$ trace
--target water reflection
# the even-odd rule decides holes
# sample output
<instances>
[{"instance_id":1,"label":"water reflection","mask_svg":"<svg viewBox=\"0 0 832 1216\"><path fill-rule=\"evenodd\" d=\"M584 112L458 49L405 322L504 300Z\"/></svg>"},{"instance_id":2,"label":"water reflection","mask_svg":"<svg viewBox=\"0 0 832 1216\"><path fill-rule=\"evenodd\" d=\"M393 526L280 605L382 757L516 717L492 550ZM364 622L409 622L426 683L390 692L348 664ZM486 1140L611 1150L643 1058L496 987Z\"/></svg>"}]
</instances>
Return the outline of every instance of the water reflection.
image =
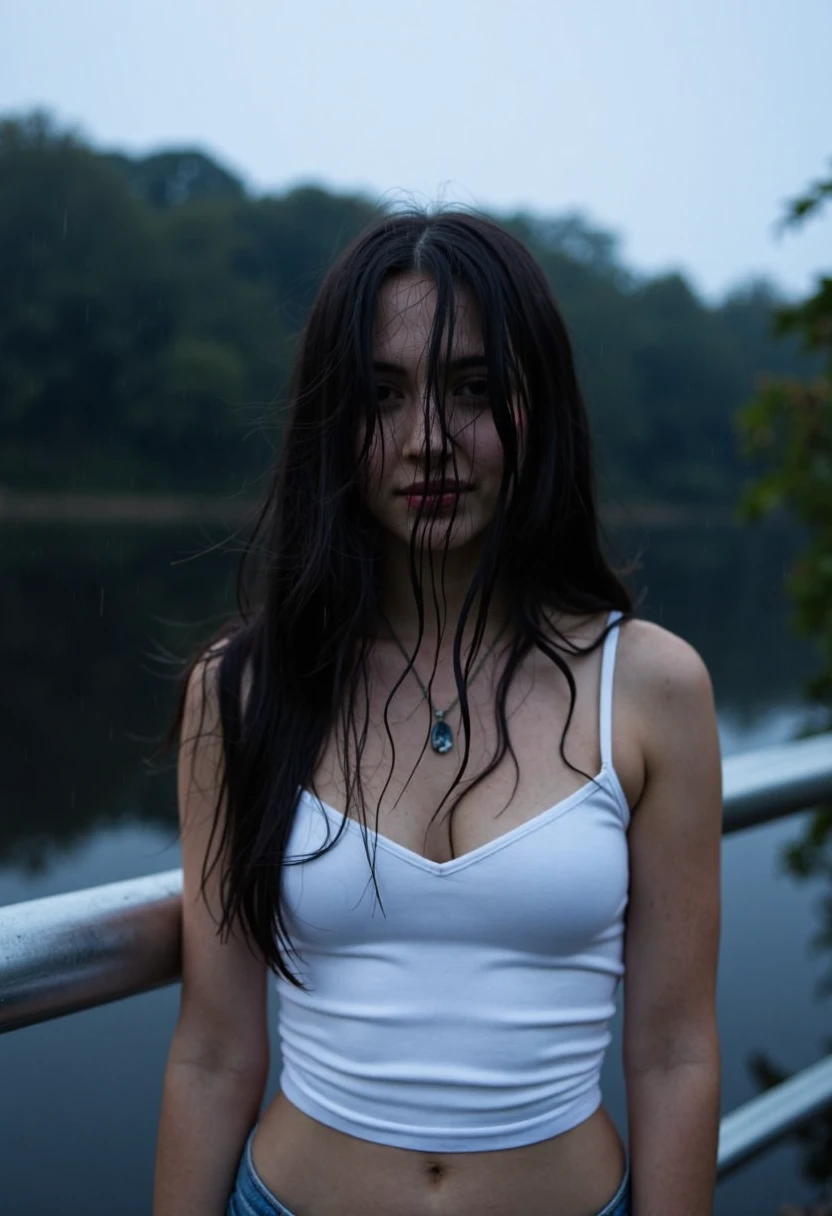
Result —
<instances>
[{"instance_id":1,"label":"water reflection","mask_svg":"<svg viewBox=\"0 0 832 1216\"><path fill-rule=\"evenodd\" d=\"M160 649L186 655L233 607L237 553L211 543L223 539L221 530L211 534L190 528L16 527L0 532L0 555L4 576L4 629L0 638L0 751L8 812L0 820L0 862L35 870L99 825L134 820L176 830L173 772L151 772L146 764L152 745L168 724L173 705L172 673L150 657ZM720 710L739 725L796 701L811 660L808 648L789 639L780 588L782 568L793 550L793 538L783 527L751 532L723 527L614 535L615 549L625 559L642 550L642 570L629 580L635 592L644 591L643 614L682 635L701 651L712 673ZM182 562L183 556L202 550L202 557Z\"/></svg>"}]
</instances>

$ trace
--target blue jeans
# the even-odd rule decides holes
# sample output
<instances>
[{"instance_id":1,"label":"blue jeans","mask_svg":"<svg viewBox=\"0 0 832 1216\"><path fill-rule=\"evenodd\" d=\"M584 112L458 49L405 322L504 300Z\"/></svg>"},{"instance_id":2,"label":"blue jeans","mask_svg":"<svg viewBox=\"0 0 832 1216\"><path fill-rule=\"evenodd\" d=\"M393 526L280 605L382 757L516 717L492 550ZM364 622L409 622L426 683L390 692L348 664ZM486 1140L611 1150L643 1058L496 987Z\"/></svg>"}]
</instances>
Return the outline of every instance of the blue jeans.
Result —
<instances>
[{"instance_id":1,"label":"blue jeans","mask_svg":"<svg viewBox=\"0 0 832 1216\"><path fill-rule=\"evenodd\" d=\"M227 1207L226 1216L294 1216L271 1192L256 1172L251 1155L251 1143L254 1133L253 1128L247 1139L236 1177L235 1186ZM611 1200L595 1216L631 1216L629 1162L623 1179Z\"/></svg>"}]
</instances>

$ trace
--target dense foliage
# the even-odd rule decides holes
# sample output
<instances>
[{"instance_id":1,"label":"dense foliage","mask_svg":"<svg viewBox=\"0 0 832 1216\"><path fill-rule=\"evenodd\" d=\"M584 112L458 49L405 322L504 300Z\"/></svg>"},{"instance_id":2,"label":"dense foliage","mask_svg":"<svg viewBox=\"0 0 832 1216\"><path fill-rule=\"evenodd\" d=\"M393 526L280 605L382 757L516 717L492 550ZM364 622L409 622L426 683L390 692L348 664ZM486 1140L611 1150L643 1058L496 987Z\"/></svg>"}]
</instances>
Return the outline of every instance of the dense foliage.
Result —
<instances>
[{"instance_id":1,"label":"dense foliage","mask_svg":"<svg viewBox=\"0 0 832 1216\"><path fill-rule=\"evenodd\" d=\"M755 519L778 510L789 511L804 528L805 540L798 559L786 574L786 582L797 629L818 644L819 664L807 692L820 709L823 729L832 729L832 275L822 274L808 299L778 311L774 322L779 333L799 334L804 349L821 360L821 371L813 379L763 377L757 394L739 414L739 428L747 453L764 464L764 471L745 493L742 506L746 518ZM803 844L790 852L790 863L798 874L824 869L832 881L832 807L818 812ZM788 226L802 223L807 216L817 213L832 191L832 177L820 181L805 195L792 202L785 221ZM832 948L832 901L829 903L828 945Z\"/></svg>"},{"instance_id":2,"label":"dense foliage","mask_svg":"<svg viewBox=\"0 0 832 1216\"><path fill-rule=\"evenodd\" d=\"M776 332L800 336L803 348L820 361L820 371L813 379L767 377L762 380L756 395L739 414L739 429L747 453L763 465L763 471L744 496L742 507L745 518L754 519L785 511L799 521L804 530L803 548L785 578L797 630L818 644L818 667L807 691L820 710L820 729L832 730L832 274L820 274L815 290L803 301L775 313ZM820 926L813 943L820 952L832 952L832 804L815 810L802 834L785 852L786 867L797 877L825 878L826 888L820 904ZM826 1112L793 1134L803 1149L805 1176L816 1184L832 1183L832 1112ZM832 194L832 174L790 204L783 222L791 228L818 214ZM766 1089L785 1080L789 1074L759 1053L750 1062L759 1084ZM820 990L832 994L832 970L828 967ZM825 1049L832 1052L832 1038Z\"/></svg>"},{"instance_id":3,"label":"dense foliage","mask_svg":"<svg viewBox=\"0 0 832 1216\"><path fill-rule=\"evenodd\" d=\"M832 272L819 276L816 289L806 300L778 310L774 320L777 333L799 336L804 350L819 359L820 371L811 379L776 377L762 377L757 394L739 414L739 426L746 452L764 466L764 471L744 495L743 508L746 517L753 520L778 509L790 511L805 528L806 540L799 559L787 575L787 586L795 611L795 622L800 632L817 640L820 648L820 669L810 688L811 697L824 708L827 728L832 728ZM785 223L795 225L819 210L824 200L832 194L832 177L818 182L809 193L791 203Z\"/></svg>"},{"instance_id":4,"label":"dense foliage","mask_svg":"<svg viewBox=\"0 0 832 1216\"><path fill-rule=\"evenodd\" d=\"M323 272L337 250L376 212L370 199L334 195L310 185L279 196L254 196L238 178L197 150L181 149L138 158L96 151L41 112L0 122L0 485L28 488L242 492L264 472L279 432L281 400L297 332ZM590 226L578 214L548 219L521 214L501 220L527 242L542 263L569 322L602 456L602 498L632 501L731 502L744 475L730 419L761 373L800 376L815 366L792 342L770 338L770 316L780 299L766 282L751 282L713 309L702 304L679 274L640 279L620 265L615 238Z\"/></svg>"}]
</instances>

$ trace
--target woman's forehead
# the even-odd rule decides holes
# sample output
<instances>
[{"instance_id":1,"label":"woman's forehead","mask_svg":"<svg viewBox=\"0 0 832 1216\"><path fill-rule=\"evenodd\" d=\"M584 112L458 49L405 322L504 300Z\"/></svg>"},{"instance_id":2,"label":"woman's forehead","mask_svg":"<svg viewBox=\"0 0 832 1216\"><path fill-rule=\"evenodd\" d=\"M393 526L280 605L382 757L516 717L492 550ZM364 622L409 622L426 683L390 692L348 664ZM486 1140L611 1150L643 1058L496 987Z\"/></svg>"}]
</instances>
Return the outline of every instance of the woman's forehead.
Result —
<instances>
[{"instance_id":1,"label":"woman's forehead","mask_svg":"<svg viewBox=\"0 0 832 1216\"><path fill-rule=\"evenodd\" d=\"M384 283L379 293L374 331L374 357L381 361L403 363L418 360L424 353L433 329L437 300L436 286L431 278L413 273L398 275ZM483 340L478 308L470 290L463 285L456 285L454 293L454 328L452 356L457 357L483 352Z\"/></svg>"}]
</instances>

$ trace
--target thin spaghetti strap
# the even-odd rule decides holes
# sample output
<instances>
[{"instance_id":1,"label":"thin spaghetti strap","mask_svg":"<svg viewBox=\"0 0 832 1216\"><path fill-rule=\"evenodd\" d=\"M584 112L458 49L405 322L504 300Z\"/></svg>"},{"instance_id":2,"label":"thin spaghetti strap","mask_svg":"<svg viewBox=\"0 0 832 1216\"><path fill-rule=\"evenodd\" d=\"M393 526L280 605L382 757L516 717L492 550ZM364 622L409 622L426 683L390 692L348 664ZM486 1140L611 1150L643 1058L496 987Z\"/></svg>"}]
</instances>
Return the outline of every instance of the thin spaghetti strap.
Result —
<instances>
[{"instance_id":1,"label":"thin spaghetti strap","mask_svg":"<svg viewBox=\"0 0 832 1216\"><path fill-rule=\"evenodd\" d=\"M603 645L600 690L600 739L601 761L603 766L612 767L612 701L615 659L620 627L615 627L609 632ZM620 611L614 610L608 616L607 627L623 616Z\"/></svg>"}]
</instances>

